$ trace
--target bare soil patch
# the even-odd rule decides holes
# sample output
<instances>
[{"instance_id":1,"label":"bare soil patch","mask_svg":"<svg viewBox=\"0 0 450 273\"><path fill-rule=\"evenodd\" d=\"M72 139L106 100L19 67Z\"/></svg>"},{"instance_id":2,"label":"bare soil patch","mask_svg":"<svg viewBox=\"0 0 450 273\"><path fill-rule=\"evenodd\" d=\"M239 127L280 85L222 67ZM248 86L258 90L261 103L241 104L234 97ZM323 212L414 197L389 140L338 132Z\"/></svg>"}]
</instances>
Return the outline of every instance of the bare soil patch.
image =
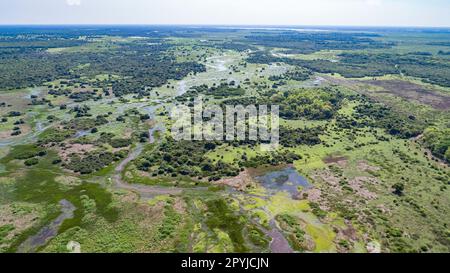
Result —
<instances>
[{"instance_id":1,"label":"bare soil patch","mask_svg":"<svg viewBox=\"0 0 450 273\"><path fill-rule=\"evenodd\" d=\"M356 178L350 180L349 183L349 187L358 195L368 200L372 200L377 198L377 194L374 193L368 190L365 185L366 183L375 184L379 182L376 178L368 177L354 177Z\"/></svg>"},{"instance_id":2,"label":"bare soil patch","mask_svg":"<svg viewBox=\"0 0 450 273\"><path fill-rule=\"evenodd\" d=\"M358 161L357 164L357 169L360 171L366 172L369 171L375 172L381 170L381 168L369 165L367 162L363 161Z\"/></svg>"},{"instance_id":3,"label":"bare soil patch","mask_svg":"<svg viewBox=\"0 0 450 273\"><path fill-rule=\"evenodd\" d=\"M315 180L321 180L325 182L331 186L334 187L338 188L340 179L334 175L331 171L327 170L321 170L323 171L319 171L312 175L312 178Z\"/></svg>"},{"instance_id":4,"label":"bare soil patch","mask_svg":"<svg viewBox=\"0 0 450 273\"><path fill-rule=\"evenodd\" d=\"M305 199L311 202L319 204L320 208L325 211L329 211L330 209L329 205L326 199L323 198L322 190L318 188L313 188L305 189L298 195L301 199Z\"/></svg>"},{"instance_id":5,"label":"bare soil patch","mask_svg":"<svg viewBox=\"0 0 450 273\"><path fill-rule=\"evenodd\" d=\"M63 160L67 160L70 155L73 154L83 155L84 154L87 152L93 151L95 148L95 146L91 144L69 144L65 147L60 149L58 152L60 156Z\"/></svg>"},{"instance_id":6,"label":"bare soil patch","mask_svg":"<svg viewBox=\"0 0 450 273\"><path fill-rule=\"evenodd\" d=\"M38 221L39 216L35 208L34 210L31 205L20 205L13 204L9 205L4 205L0 206L0 226L11 225L15 228L9 232L5 239L9 240L31 227Z\"/></svg>"},{"instance_id":7,"label":"bare soil patch","mask_svg":"<svg viewBox=\"0 0 450 273\"><path fill-rule=\"evenodd\" d=\"M363 83L366 83L382 88L382 92L395 95L410 101L415 101L423 104L428 105L436 109L442 110L446 110L450 109L450 95L443 94L436 90L410 82L406 81L398 80L371 80L369 81L363 81Z\"/></svg>"},{"instance_id":8,"label":"bare soil patch","mask_svg":"<svg viewBox=\"0 0 450 273\"><path fill-rule=\"evenodd\" d=\"M11 135L13 132L13 130L9 130L0 132L0 139L5 140L19 138L30 133L31 132L31 128L30 126L25 124L26 125L22 125L16 126L20 128L21 134L16 136ZM16 127L15 125L14 127Z\"/></svg>"},{"instance_id":9,"label":"bare soil patch","mask_svg":"<svg viewBox=\"0 0 450 273\"><path fill-rule=\"evenodd\" d=\"M348 164L348 158L344 156L329 156L323 159L323 160L327 165L331 165L333 164L337 165L341 167L346 167Z\"/></svg>"},{"instance_id":10,"label":"bare soil patch","mask_svg":"<svg viewBox=\"0 0 450 273\"><path fill-rule=\"evenodd\" d=\"M217 184L222 185L226 185L234 188L238 190L245 190L247 186L248 185L254 182L249 170L243 170L238 176L230 178L224 178L214 183Z\"/></svg>"},{"instance_id":11,"label":"bare soil patch","mask_svg":"<svg viewBox=\"0 0 450 273\"><path fill-rule=\"evenodd\" d=\"M59 176L55 178L55 181L65 186L71 187L81 185L82 182L81 179L77 178L78 177L63 175L65 176Z\"/></svg>"}]
</instances>

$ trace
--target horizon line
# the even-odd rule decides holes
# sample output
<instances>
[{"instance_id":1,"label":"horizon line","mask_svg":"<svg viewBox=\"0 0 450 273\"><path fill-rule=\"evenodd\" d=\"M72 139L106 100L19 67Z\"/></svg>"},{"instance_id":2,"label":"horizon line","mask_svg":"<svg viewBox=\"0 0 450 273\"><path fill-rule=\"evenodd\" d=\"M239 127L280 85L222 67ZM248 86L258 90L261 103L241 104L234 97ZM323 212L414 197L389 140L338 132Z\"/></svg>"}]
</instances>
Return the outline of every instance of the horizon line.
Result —
<instances>
[{"instance_id":1,"label":"horizon line","mask_svg":"<svg viewBox=\"0 0 450 273\"><path fill-rule=\"evenodd\" d=\"M191 24L185 23L147 23L143 24L133 23L105 23L107 24L99 23L47 23L43 24L37 23L0 23L0 27L7 26L177 26L200 27L257 27L255 28L262 27L292 27L296 28L298 27L307 28L320 27L318 28L331 27L354 28L420 28L443 29L450 29L450 25L448 26L431 26L409 25L343 25L339 24L335 25L303 25L281 24L203 24L195 23Z\"/></svg>"}]
</instances>

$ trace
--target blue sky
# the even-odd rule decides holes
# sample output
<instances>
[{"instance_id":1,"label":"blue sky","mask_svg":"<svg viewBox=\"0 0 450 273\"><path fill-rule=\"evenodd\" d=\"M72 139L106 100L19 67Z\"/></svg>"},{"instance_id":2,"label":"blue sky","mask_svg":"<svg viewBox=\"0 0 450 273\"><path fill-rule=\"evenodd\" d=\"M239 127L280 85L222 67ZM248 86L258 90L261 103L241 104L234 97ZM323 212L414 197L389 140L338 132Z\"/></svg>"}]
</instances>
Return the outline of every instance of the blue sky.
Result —
<instances>
[{"instance_id":1,"label":"blue sky","mask_svg":"<svg viewBox=\"0 0 450 273\"><path fill-rule=\"evenodd\" d=\"M433 26L450 27L450 0L298 0L0 0L0 24L214 24L237 25L350 25L367 26Z\"/></svg>"}]
</instances>

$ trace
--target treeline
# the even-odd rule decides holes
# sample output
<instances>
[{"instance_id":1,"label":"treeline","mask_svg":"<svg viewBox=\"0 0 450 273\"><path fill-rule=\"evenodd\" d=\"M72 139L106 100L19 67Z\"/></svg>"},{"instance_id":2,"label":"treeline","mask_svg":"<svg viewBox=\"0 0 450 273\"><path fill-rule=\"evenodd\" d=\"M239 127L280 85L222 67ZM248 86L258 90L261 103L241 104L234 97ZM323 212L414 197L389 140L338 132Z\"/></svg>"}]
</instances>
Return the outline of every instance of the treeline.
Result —
<instances>
[{"instance_id":1,"label":"treeline","mask_svg":"<svg viewBox=\"0 0 450 273\"><path fill-rule=\"evenodd\" d=\"M255 32L250 35L244 37L249 42L257 45L275 48L285 48L295 50L295 53L308 54L323 50L350 50L374 48L385 48L394 45L390 43L383 43L370 38L380 36L376 34L360 33L338 33L334 32L326 33L304 33L293 31L286 31L284 32Z\"/></svg>"},{"instance_id":2,"label":"treeline","mask_svg":"<svg viewBox=\"0 0 450 273\"><path fill-rule=\"evenodd\" d=\"M257 49L258 48L247 43L226 42L223 43L217 44L213 46L215 48L227 50L232 50L240 52L247 51L247 50L256 51Z\"/></svg>"},{"instance_id":3,"label":"treeline","mask_svg":"<svg viewBox=\"0 0 450 273\"><path fill-rule=\"evenodd\" d=\"M229 83L221 83L218 87L215 83L211 88L204 84L199 86L195 86L189 89L186 93L181 96L177 97L177 101L185 102L191 100L196 97L200 95L211 96L217 99L221 99L224 98L241 96L245 95L245 90L239 86L235 86L234 81Z\"/></svg>"},{"instance_id":4,"label":"treeline","mask_svg":"<svg viewBox=\"0 0 450 273\"><path fill-rule=\"evenodd\" d=\"M312 74L311 71L302 69L295 69L297 70L287 72L281 75L274 76L270 76L269 79L271 81L285 81L289 80L302 81L308 80Z\"/></svg>"},{"instance_id":5,"label":"treeline","mask_svg":"<svg viewBox=\"0 0 450 273\"><path fill-rule=\"evenodd\" d=\"M306 145L313 146L321 143L320 135L324 132L324 128L320 127L306 128L298 128L294 129L287 127L282 126L279 131L280 135L280 144L285 147L295 147L299 145Z\"/></svg>"},{"instance_id":6,"label":"treeline","mask_svg":"<svg viewBox=\"0 0 450 273\"><path fill-rule=\"evenodd\" d=\"M122 76L123 82L116 80L110 82L113 86L113 92L119 96L131 93L140 93L147 87L156 87L166 84L169 79L180 80L191 72L195 73L205 71L205 67L201 64L190 62L180 63L167 51L172 45L164 44L152 44L141 42L126 43L118 44L107 51L97 52L78 52L74 53L64 52L53 54L47 52L41 48L27 47L32 42L23 44L22 51L13 51L9 48L1 48L2 41L0 39L0 88L7 89L15 89L29 87L62 78L75 79L85 76L93 76L101 74L112 74ZM91 65L82 67L82 65L87 63ZM71 70L81 65L80 69Z\"/></svg>"},{"instance_id":7,"label":"treeline","mask_svg":"<svg viewBox=\"0 0 450 273\"><path fill-rule=\"evenodd\" d=\"M283 62L292 65L305 68L315 72L332 74L337 73L345 77L350 78L375 77L390 74L401 74L419 78L426 82L443 86L450 86L450 79L448 76L450 73L450 64L444 59L424 54L411 53L407 54L402 54L384 53L380 54L358 53L344 53L340 55L340 62L333 62L326 60L304 60L274 57L267 52L260 51L253 54L246 60L251 63L261 63L266 64L270 63Z\"/></svg>"},{"instance_id":8,"label":"treeline","mask_svg":"<svg viewBox=\"0 0 450 273\"><path fill-rule=\"evenodd\" d=\"M342 65L350 67L355 66L364 68L377 67L377 71L372 71L374 72L365 76L376 76L382 74L397 74L401 73L410 76L420 78L425 82L436 84L443 86L450 86L450 79L448 76L450 73L450 65L447 60L440 58L433 57L433 55L412 53L404 54L351 54L347 53L340 55ZM341 74L346 77L351 77L351 71L349 75L341 72Z\"/></svg>"}]
</instances>

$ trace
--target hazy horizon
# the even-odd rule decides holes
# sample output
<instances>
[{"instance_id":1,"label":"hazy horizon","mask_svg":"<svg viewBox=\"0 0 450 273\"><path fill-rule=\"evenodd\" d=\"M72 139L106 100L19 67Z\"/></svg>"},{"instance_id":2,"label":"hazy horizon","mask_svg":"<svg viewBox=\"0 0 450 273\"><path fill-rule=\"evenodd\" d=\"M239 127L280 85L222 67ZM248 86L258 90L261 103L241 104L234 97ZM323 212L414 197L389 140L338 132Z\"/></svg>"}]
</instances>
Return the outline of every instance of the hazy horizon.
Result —
<instances>
[{"instance_id":1,"label":"hazy horizon","mask_svg":"<svg viewBox=\"0 0 450 273\"><path fill-rule=\"evenodd\" d=\"M363 29L380 28L384 28L388 29L392 28L411 29L417 28L430 29L450 29L450 26L431 26L409 25L388 25L390 26L382 25L341 25L337 24L333 25L288 25L280 24L276 25L250 24L245 25L239 24L202 24L168 23L150 23L146 24L128 23L88 23L76 23L71 24L59 23L49 23L45 24L37 23L0 23L0 27L36 27L69 26L67 27L74 26L86 27L93 26L97 27L124 26L153 26L158 27L156 26L193 27L206 27L229 28L278 28L297 28L312 29L316 28L320 30L324 30L327 28L359 28Z\"/></svg>"},{"instance_id":2,"label":"hazy horizon","mask_svg":"<svg viewBox=\"0 0 450 273\"><path fill-rule=\"evenodd\" d=\"M445 0L432 0L425 2L418 0L280 0L247 0L243 1L233 0L130 0L126 1L116 0L7 0L0 3L0 25L181 25L204 26L297 26L313 27L336 26L376 27L431 27L446 28L450 27L450 2Z\"/></svg>"}]
</instances>

